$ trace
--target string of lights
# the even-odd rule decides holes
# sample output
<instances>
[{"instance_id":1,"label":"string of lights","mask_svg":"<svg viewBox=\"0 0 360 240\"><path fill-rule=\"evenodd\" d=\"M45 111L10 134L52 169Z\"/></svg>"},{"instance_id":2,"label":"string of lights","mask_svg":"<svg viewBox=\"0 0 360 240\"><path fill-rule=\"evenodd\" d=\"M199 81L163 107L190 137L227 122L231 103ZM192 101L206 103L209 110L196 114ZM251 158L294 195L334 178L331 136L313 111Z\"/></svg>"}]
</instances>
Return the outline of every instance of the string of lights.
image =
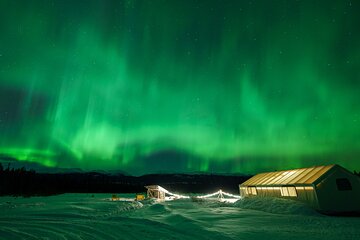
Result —
<instances>
[{"instance_id":1,"label":"string of lights","mask_svg":"<svg viewBox=\"0 0 360 240\"><path fill-rule=\"evenodd\" d=\"M233 198L239 199L242 197L229 193L225 192L221 190L218 191L210 194L209 194L198 196L195 197L198 198L209 198L218 195L218 198L223 198L223 195ZM187 196L173 193L161 187L158 187L162 189L158 189L160 190L171 196L173 196L177 198L185 198L187 199L191 197L189 196Z\"/></svg>"}]
</instances>

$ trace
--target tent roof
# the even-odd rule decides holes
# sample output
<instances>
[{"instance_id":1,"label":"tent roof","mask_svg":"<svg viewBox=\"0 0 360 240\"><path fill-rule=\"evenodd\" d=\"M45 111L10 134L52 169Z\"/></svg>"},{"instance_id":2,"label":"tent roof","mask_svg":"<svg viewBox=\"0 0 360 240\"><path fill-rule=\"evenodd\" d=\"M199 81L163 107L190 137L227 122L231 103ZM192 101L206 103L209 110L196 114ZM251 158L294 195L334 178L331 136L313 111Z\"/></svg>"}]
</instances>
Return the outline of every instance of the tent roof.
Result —
<instances>
[{"instance_id":1,"label":"tent roof","mask_svg":"<svg viewBox=\"0 0 360 240\"><path fill-rule=\"evenodd\" d=\"M158 185L149 185L144 187L146 188L146 189L154 191L167 192L167 190L162 187Z\"/></svg>"},{"instance_id":2,"label":"tent roof","mask_svg":"<svg viewBox=\"0 0 360 240\"><path fill-rule=\"evenodd\" d=\"M145 188L155 190L159 190L159 187L161 186L157 185L147 185L149 186L145 186Z\"/></svg>"},{"instance_id":3,"label":"tent roof","mask_svg":"<svg viewBox=\"0 0 360 240\"><path fill-rule=\"evenodd\" d=\"M241 186L264 186L299 185L311 185L322 176L331 169L337 165L329 165L327 166L316 166L308 168L305 168L290 170L262 173L258 174L241 184Z\"/></svg>"}]
</instances>

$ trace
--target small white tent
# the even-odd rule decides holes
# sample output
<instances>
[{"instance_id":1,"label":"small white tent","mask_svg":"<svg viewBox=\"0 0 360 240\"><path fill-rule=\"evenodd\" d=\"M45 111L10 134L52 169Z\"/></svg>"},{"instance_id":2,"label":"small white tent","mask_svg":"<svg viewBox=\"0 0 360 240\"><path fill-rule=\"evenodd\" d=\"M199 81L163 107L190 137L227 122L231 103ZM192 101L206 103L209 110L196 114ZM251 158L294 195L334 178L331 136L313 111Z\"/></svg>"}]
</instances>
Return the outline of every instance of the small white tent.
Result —
<instances>
[{"instance_id":1,"label":"small white tent","mask_svg":"<svg viewBox=\"0 0 360 240\"><path fill-rule=\"evenodd\" d=\"M239 185L240 191L240 195L244 197L258 196L262 197L267 196L285 198L291 199L303 202L321 212L329 214L360 213L360 177L355 175L338 165L329 165L327 166L321 166L283 171L271 172L258 174Z\"/></svg>"},{"instance_id":2,"label":"small white tent","mask_svg":"<svg viewBox=\"0 0 360 240\"><path fill-rule=\"evenodd\" d=\"M149 198L153 198L161 200L165 200L165 194L167 190L158 185L148 185L150 186L145 186L146 190L147 188L147 197Z\"/></svg>"}]
</instances>

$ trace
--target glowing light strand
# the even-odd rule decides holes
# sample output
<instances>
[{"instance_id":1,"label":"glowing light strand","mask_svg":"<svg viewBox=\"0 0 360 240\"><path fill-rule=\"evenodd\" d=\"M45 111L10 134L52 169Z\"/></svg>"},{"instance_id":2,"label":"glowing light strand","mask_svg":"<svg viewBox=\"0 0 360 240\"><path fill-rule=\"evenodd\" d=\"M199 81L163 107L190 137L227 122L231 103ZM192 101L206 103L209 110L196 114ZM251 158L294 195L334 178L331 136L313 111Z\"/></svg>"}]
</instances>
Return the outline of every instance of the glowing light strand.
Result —
<instances>
[{"instance_id":1,"label":"glowing light strand","mask_svg":"<svg viewBox=\"0 0 360 240\"><path fill-rule=\"evenodd\" d=\"M228 197L237 198L235 199L239 199L242 197L229 193L225 192L221 190L218 191L213 193L200 196L196 196L196 198L207 198L212 197L218 195L218 198L223 198L223 194L224 195ZM182 198L189 199L190 197L191 196L187 196L173 193L169 191L164 188L159 186L159 190L162 191L171 196L173 196L177 198Z\"/></svg>"},{"instance_id":2,"label":"glowing light strand","mask_svg":"<svg viewBox=\"0 0 360 240\"><path fill-rule=\"evenodd\" d=\"M209 194L201 196L197 196L197 198L206 198L214 196L220 194L220 190L214 193Z\"/></svg>"},{"instance_id":3,"label":"glowing light strand","mask_svg":"<svg viewBox=\"0 0 360 240\"><path fill-rule=\"evenodd\" d=\"M222 192L223 195L227 195L226 196L235 198L239 199L242 197L239 196L224 192Z\"/></svg>"},{"instance_id":4,"label":"glowing light strand","mask_svg":"<svg viewBox=\"0 0 360 240\"><path fill-rule=\"evenodd\" d=\"M178 194L172 193L167 190L164 188L160 186L159 185L158 189L163 192L164 192L169 195L172 196L179 198L191 198L188 196L186 196Z\"/></svg>"}]
</instances>

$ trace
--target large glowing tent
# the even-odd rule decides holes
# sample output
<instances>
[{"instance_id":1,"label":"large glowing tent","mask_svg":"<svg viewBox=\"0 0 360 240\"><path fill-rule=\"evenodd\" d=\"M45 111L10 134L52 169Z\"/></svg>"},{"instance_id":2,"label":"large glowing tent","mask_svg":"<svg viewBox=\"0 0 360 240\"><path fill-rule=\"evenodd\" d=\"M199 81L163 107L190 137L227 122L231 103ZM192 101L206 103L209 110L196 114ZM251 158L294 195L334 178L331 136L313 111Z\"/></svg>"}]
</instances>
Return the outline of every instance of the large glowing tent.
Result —
<instances>
[{"instance_id":1,"label":"large glowing tent","mask_svg":"<svg viewBox=\"0 0 360 240\"><path fill-rule=\"evenodd\" d=\"M286 198L304 202L318 211L331 214L342 213L360 213L360 178L342 167L338 165L329 165L327 166L320 166L290 170L264 173L256 175L243 183L239 185L240 191L240 195L244 197L257 196L263 197L267 196L272 197Z\"/></svg>"}]
</instances>

